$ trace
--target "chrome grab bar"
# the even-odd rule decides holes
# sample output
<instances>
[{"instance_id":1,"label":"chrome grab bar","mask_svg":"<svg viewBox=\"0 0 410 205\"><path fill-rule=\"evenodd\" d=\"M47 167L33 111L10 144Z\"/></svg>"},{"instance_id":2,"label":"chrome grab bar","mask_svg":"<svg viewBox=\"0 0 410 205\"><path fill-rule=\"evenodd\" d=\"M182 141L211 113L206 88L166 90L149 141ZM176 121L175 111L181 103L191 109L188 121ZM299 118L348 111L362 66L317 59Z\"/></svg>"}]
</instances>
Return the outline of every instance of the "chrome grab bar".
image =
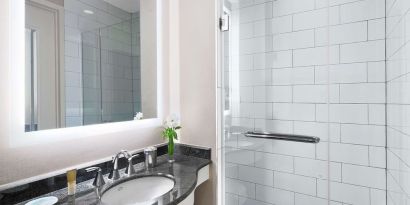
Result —
<instances>
[{"instance_id":1,"label":"chrome grab bar","mask_svg":"<svg viewBox=\"0 0 410 205\"><path fill-rule=\"evenodd\" d=\"M277 133L261 132L253 131L249 131L244 134L246 137L261 138L279 140L294 141L298 142L311 143L319 143L320 139L321 138L316 137L301 135L289 134Z\"/></svg>"}]
</instances>

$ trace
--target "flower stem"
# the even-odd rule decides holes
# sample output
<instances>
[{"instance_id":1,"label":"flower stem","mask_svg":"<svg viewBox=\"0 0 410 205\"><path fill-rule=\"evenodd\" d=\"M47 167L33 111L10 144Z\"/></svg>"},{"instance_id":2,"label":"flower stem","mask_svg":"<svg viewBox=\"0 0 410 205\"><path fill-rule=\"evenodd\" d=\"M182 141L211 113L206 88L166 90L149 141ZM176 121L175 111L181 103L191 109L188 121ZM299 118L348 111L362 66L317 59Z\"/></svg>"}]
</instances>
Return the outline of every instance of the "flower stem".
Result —
<instances>
[{"instance_id":1,"label":"flower stem","mask_svg":"<svg viewBox=\"0 0 410 205\"><path fill-rule=\"evenodd\" d=\"M168 143L168 154L171 156L175 155L174 154L174 141L172 136L170 137L168 137L169 142Z\"/></svg>"}]
</instances>

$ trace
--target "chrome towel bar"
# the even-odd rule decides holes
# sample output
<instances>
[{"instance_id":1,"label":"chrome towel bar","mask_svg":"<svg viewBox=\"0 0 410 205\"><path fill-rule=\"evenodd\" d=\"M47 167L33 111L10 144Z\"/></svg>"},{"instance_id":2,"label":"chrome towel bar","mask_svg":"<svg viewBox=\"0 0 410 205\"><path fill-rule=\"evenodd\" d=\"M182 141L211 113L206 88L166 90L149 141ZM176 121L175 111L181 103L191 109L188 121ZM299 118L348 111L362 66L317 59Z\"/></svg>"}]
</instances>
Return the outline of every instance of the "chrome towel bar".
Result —
<instances>
[{"instance_id":1,"label":"chrome towel bar","mask_svg":"<svg viewBox=\"0 0 410 205\"><path fill-rule=\"evenodd\" d=\"M292 141L308 143L319 143L320 139L321 138L316 137L301 135L289 134L277 133L261 132L253 131L249 131L244 134L246 137L261 138L277 140L281 140Z\"/></svg>"}]
</instances>

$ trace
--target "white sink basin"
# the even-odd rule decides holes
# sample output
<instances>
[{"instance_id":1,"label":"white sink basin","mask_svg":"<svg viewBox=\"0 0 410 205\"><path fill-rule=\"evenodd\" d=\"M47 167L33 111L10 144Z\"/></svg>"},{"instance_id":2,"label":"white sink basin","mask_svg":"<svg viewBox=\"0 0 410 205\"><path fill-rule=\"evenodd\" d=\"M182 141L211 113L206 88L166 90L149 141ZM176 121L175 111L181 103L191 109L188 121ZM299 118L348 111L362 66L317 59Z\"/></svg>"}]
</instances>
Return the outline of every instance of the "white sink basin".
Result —
<instances>
[{"instance_id":1,"label":"white sink basin","mask_svg":"<svg viewBox=\"0 0 410 205\"><path fill-rule=\"evenodd\" d=\"M126 181L112 187L107 190L102 194L101 201L103 204L118 205L124 205L135 204L139 205L148 204L150 205L156 201L155 198L163 195L170 191L174 186L175 183L174 180L167 177L161 176L147 176L145 177L137 178Z\"/></svg>"}]
</instances>

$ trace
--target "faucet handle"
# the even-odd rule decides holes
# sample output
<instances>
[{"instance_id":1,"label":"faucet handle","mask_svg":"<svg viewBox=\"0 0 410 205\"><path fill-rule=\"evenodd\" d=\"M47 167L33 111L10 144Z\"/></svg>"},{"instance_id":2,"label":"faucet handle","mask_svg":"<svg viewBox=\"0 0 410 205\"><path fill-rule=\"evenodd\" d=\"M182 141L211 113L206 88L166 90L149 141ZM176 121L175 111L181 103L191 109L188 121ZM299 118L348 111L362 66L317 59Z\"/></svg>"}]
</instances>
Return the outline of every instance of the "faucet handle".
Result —
<instances>
[{"instance_id":1,"label":"faucet handle","mask_svg":"<svg viewBox=\"0 0 410 205\"><path fill-rule=\"evenodd\" d=\"M100 187L104 185L105 183L104 179L102 175L102 169L99 167L90 167L85 169L87 172L91 172L95 171L97 172L93 182L93 185L96 187Z\"/></svg>"},{"instance_id":2,"label":"faucet handle","mask_svg":"<svg viewBox=\"0 0 410 205\"><path fill-rule=\"evenodd\" d=\"M129 175L129 176L136 173L135 169L134 168L132 160L136 157L140 156L138 155L140 154L133 154L135 155L131 155L128 159L128 166L125 171L125 173Z\"/></svg>"}]
</instances>

